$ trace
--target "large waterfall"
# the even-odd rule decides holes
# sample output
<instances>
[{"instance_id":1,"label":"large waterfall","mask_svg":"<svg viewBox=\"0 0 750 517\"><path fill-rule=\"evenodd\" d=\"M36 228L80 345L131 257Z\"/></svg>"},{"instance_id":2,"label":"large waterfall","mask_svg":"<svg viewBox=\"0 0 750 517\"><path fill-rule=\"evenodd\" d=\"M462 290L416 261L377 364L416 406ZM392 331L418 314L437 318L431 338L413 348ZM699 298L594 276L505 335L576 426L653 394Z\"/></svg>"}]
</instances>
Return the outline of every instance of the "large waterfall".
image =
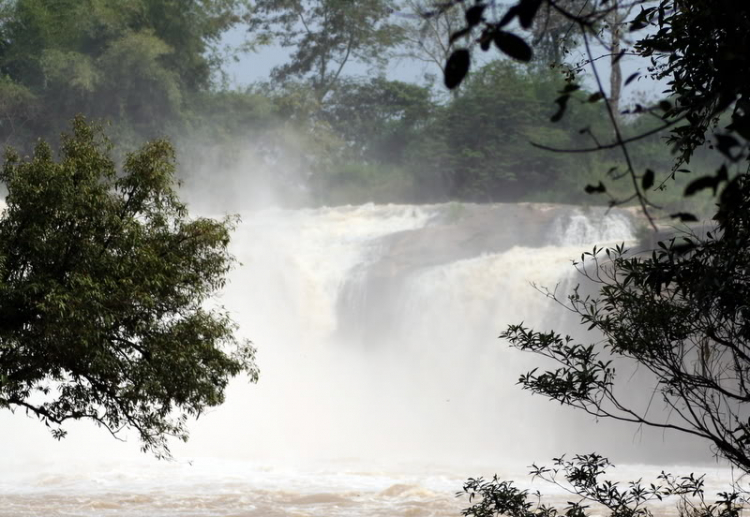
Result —
<instances>
[{"instance_id":1,"label":"large waterfall","mask_svg":"<svg viewBox=\"0 0 750 517\"><path fill-rule=\"evenodd\" d=\"M566 452L600 452L622 462L692 462L687 445L671 436L599 422L519 390L515 381L537 360L511 349L497 337L507 324L522 322L542 330L572 328L577 321L533 288L533 284L566 290L577 281L571 261L594 245L633 241L633 223L624 212L541 205L377 205L299 210L269 210L245 214L234 236L233 251L239 261L220 300L259 350L260 382L254 386L239 378L230 386L226 404L193 422L191 442L174 446L175 462L159 463L138 453L137 440L120 443L87 423L70 426L70 436L58 444L49 437L43 425L20 414L0 413L0 516L49 515L455 515L462 504L451 497L466 476L499 472L522 476L526 465Z\"/></svg>"}]
</instances>

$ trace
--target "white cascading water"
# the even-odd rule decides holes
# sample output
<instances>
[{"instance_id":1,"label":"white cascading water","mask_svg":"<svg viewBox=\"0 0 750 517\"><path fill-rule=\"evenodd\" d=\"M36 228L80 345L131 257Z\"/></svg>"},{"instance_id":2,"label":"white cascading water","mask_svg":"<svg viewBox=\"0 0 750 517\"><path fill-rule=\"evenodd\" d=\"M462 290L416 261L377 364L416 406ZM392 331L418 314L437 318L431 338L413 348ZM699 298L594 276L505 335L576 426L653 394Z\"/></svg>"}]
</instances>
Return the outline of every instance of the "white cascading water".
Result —
<instances>
[{"instance_id":1,"label":"white cascading water","mask_svg":"<svg viewBox=\"0 0 750 517\"><path fill-rule=\"evenodd\" d=\"M467 476L499 474L525 482L525 464L548 461L562 452L600 452L621 461L645 462L655 449L675 461L692 461L679 455L687 449L660 434L642 438L632 429L594 423L589 418L523 392L514 383L537 360L511 349L496 338L509 322L546 330L574 325L567 315L530 285L570 287L574 273L570 261L595 244L633 241L632 224L622 212L582 211L564 207L521 205L362 206L295 211L273 210L245 214L234 236L233 250L240 262L219 302L231 310L243 333L257 345L261 379L257 386L238 378L229 388L226 404L193 423L190 443L174 445L174 462L158 462L137 452L138 442L119 443L89 424L75 424L61 444L53 441L41 424L20 414L0 413L0 516L65 515L95 516L310 515L322 516L455 515L467 502L452 497ZM641 477L644 469L632 467L619 475Z\"/></svg>"}]
</instances>

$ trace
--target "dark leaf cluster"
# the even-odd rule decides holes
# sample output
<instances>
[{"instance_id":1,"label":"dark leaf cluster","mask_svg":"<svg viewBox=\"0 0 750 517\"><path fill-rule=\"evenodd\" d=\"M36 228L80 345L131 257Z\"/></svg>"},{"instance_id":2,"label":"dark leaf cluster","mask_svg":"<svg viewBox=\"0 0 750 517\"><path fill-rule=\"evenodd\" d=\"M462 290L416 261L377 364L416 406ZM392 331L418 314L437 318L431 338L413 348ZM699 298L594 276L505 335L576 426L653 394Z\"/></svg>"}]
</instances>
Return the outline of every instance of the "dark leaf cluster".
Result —
<instances>
[{"instance_id":1,"label":"dark leaf cluster","mask_svg":"<svg viewBox=\"0 0 750 517\"><path fill-rule=\"evenodd\" d=\"M561 507L543 503L541 493L518 489L512 482L500 480L496 475L490 482L478 477L469 479L457 496L467 496L472 505L461 512L466 517L556 517L560 516L579 517L604 514L613 517L652 517L660 513L655 507L670 502L676 505L678 514L693 517L737 517L746 503L746 496L735 487L731 491L718 494L718 500L712 504L706 501L704 477L692 474L678 477L663 471L653 483L646 484L639 480L623 483L608 480L604 477L612 466L607 458L597 454L575 455L570 461L564 456L554 459L551 467L532 465L530 475L562 490L569 500Z\"/></svg>"}]
</instances>

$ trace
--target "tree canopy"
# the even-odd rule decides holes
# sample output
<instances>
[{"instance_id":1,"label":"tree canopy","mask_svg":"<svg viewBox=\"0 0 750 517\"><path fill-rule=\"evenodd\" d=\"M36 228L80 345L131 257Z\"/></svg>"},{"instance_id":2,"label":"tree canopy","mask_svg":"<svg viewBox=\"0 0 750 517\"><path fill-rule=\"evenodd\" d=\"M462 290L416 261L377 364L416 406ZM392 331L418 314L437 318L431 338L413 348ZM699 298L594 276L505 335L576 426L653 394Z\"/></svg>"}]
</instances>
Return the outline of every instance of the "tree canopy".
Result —
<instances>
[{"instance_id":1,"label":"tree canopy","mask_svg":"<svg viewBox=\"0 0 750 517\"><path fill-rule=\"evenodd\" d=\"M152 138L162 133L170 125L186 117L188 98L210 86L221 60L219 44L224 32L241 21L247 8L245 0L194 0L179 2L168 0L125 0L114 2L107 0L18 0L1 2L0 19L0 97L12 100L0 108L0 137L7 143L23 145L28 134L53 139L77 113L117 122L126 122L138 136ZM20 112L14 99L23 99L26 109Z\"/></svg>"},{"instance_id":2,"label":"tree canopy","mask_svg":"<svg viewBox=\"0 0 750 517\"><path fill-rule=\"evenodd\" d=\"M393 2L389 0L272 0L256 0L248 22L250 31L261 41L272 41L294 50L288 63L276 67L271 76L281 82L296 78L308 78L318 100L322 100L338 81L346 65L355 62L366 65L380 66L384 64L391 47L400 41L400 28L388 20L393 10Z\"/></svg>"},{"instance_id":3,"label":"tree canopy","mask_svg":"<svg viewBox=\"0 0 750 517\"><path fill-rule=\"evenodd\" d=\"M565 298L554 289L542 291L578 315L587 332L578 337L513 324L500 335L517 349L538 355L552 362L521 375L518 383L525 389L594 416L690 434L705 439L717 455L746 473L750 471L750 391L750 352L747 299L750 294L748 271L750 188L747 164L750 135L746 130L748 85L747 29L750 10L744 2L689 0L579 2L580 9L556 0L520 0L497 17L485 16L488 4L477 2L461 37L478 34L473 43L488 51L492 43L512 58L529 62L534 49L515 33L529 28L543 7L558 12L582 38L598 91L580 97L581 83L573 73L559 90L553 122L563 122L570 100L605 104L610 125L610 141L593 138L594 145L577 147L539 146L560 153L620 152L620 162L586 191L607 194L609 185L624 177L633 186L629 197L610 196L610 205L637 200L648 217L654 192L668 187L667 180L692 171L686 167L706 142L720 164L713 175L699 166L699 176L686 184L682 193L687 199L704 190L714 194L713 222L671 230L652 250L648 244L628 249L623 245L590 250L574 263L586 281ZM738 515L747 497L732 485L716 504L706 504L701 477L675 478L665 473L651 486L635 480L626 487L601 479L609 464L606 458L590 454L555 459L553 468L532 466L532 475L564 488L572 497L564 511L532 501L528 493L503 480L470 479L463 488L473 504L463 512L468 516L589 515L592 502L602 506L613 516L650 516L647 502L679 495L686 514L699 516ZM647 105L635 104L618 113L619 84L605 89L591 47L600 43L618 59L626 52L636 52L648 63L625 81L626 85L642 74L667 81L665 97ZM672 146L672 162L660 179L652 168L643 167L633 145L660 132ZM445 79L448 87L463 83L473 59L468 49L458 49L449 59ZM653 399L634 400L623 371L629 363L653 382ZM626 136L622 116L644 113L656 119L656 126ZM603 21L620 24L609 43L601 38L596 25ZM697 222L694 213L676 212L671 216L683 222ZM629 48L620 48L620 34L627 29Z\"/></svg>"},{"instance_id":4,"label":"tree canopy","mask_svg":"<svg viewBox=\"0 0 750 517\"><path fill-rule=\"evenodd\" d=\"M7 207L0 218L0 408L27 410L47 424L58 439L66 434L61 426L70 419L90 419L116 435L129 428L137 431L144 448L160 456L169 456L168 436L187 439L186 420L223 401L228 379L244 371L254 381L257 377L252 344L235 336L236 326L223 309L210 307L210 297L223 286L233 260L227 249L233 220L191 219L174 190L175 155L168 141L153 141L128 156L119 174L109 153L111 147L100 131L79 117L74 121L72 132L63 137L58 161L47 143L39 143L32 157L24 159L11 150L7 153L0 179L8 188Z\"/></svg>"}]
</instances>

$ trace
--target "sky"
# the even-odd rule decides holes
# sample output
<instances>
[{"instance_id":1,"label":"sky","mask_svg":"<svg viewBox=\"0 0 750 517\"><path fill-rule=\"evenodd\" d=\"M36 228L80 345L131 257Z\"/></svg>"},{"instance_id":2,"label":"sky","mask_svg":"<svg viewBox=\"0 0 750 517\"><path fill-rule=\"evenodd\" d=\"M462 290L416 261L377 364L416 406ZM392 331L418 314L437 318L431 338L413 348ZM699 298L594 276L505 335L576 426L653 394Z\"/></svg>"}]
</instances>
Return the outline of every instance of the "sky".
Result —
<instances>
[{"instance_id":1,"label":"sky","mask_svg":"<svg viewBox=\"0 0 750 517\"><path fill-rule=\"evenodd\" d=\"M252 83L267 80L272 69L286 61L291 51L274 45L261 48L257 51L240 54L236 61L230 60L225 66L230 88L243 89ZM435 68L421 62L405 58L391 60L384 71L387 79L422 84L426 83L425 75L440 73ZM656 82L645 77L641 77L623 90L623 101L642 102L646 99L654 99L659 97L659 92L664 89ZM232 47L239 47L246 36L245 27L237 27L225 35L223 44ZM623 80L639 69L639 59L625 56L621 61L623 70ZM357 63L350 63L345 69L345 75L366 75L371 74L367 67ZM609 66L599 64L598 70L605 85L609 86ZM493 49L488 53L478 53L490 59L500 58L500 53ZM584 83L589 90L596 89L590 73ZM577 55L574 51L571 61L575 62L584 58L583 53L579 50ZM598 53L603 53L604 49L599 49ZM595 48L593 53L598 54Z\"/></svg>"},{"instance_id":2,"label":"sky","mask_svg":"<svg viewBox=\"0 0 750 517\"><path fill-rule=\"evenodd\" d=\"M231 86L241 88L257 81L265 81L269 76L272 68L285 62L289 55L289 50L276 46L271 45L263 48L256 52L250 52L240 55L238 61L230 61L225 67L228 74ZM385 71L388 79L410 82L422 82L424 74L430 70L422 64L413 60L399 59L389 63ZM227 33L224 39L224 45L239 46L247 35L243 27L238 27ZM347 64L346 73L350 75L364 75L368 74L368 68L357 63Z\"/></svg>"}]
</instances>

